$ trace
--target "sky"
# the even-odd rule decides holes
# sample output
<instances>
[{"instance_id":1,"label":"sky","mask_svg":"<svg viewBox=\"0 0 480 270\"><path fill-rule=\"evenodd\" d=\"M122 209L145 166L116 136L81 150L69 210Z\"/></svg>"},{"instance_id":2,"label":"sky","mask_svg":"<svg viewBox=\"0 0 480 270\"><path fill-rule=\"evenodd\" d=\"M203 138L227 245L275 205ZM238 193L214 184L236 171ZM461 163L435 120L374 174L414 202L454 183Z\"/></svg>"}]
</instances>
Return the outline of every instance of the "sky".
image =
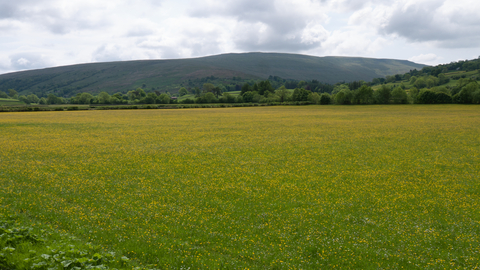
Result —
<instances>
[{"instance_id":1,"label":"sky","mask_svg":"<svg viewBox=\"0 0 480 270\"><path fill-rule=\"evenodd\" d=\"M18 71L83 63L149 59L173 59L199 57L227 53L258 52L275 52L305 54L315 56L346 56L401 59L429 65L434 65L469 59L477 59L480 55L480 1L475 0L255 0L81 0L0 0L0 74Z\"/></svg>"}]
</instances>

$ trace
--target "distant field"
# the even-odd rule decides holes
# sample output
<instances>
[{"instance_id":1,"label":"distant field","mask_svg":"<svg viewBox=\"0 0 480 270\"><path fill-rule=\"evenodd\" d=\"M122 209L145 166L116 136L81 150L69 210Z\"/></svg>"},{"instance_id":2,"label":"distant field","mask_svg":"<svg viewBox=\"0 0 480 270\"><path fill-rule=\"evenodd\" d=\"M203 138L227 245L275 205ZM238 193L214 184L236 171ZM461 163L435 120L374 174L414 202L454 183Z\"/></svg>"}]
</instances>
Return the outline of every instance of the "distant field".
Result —
<instances>
[{"instance_id":1,"label":"distant field","mask_svg":"<svg viewBox=\"0 0 480 270\"><path fill-rule=\"evenodd\" d=\"M26 104L18 100L14 99L8 99L0 98L0 106L3 105L24 105Z\"/></svg>"},{"instance_id":2,"label":"distant field","mask_svg":"<svg viewBox=\"0 0 480 270\"><path fill-rule=\"evenodd\" d=\"M479 268L480 264L480 112L476 106L446 105L392 105L388 106L306 106L168 110L75 111L31 113L3 113L0 118L0 213L20 215L38 227L49 225L142 262L156 264L159 269L327 269L335 268L348 269Z\"/></svg>"}]
</instances>

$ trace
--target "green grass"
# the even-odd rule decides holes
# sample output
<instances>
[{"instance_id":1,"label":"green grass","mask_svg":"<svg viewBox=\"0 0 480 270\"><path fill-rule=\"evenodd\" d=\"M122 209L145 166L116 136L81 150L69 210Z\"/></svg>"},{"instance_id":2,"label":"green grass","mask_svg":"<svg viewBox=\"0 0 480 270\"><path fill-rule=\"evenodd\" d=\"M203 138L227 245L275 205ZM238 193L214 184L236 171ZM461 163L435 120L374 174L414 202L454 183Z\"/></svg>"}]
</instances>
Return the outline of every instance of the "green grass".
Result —
<instances>
[{"instance_id":1,"label":"green grass","mask_svg":"<svg viewBox=\"0 0 480 270\"><path fill-rule=\"evenodd\" d=\"M324 269L338 268L349 269L452 268L473 269L480 266L480 178L480 112L476 106L446 105L391 105L387 106L309 106L163 110L50 112L34 113L3 113L0 122L0 213L13 215L40 228L46 227L133 259L140 265L152 264L159 269Z\"/></svg>"},{"instance_id":2,"label":"green grass","mask_svg":"<svg viewBox=\"0 0 480 270\"><path fill-rule=\"evenodd\" d=\"M452 72L444 73L448 78L452 78L452 77L465 75L467 79L473 76L477 76L477 81L480 80L480 76L478 76L479 72L478 70L474 70L476 71L471 71L467 72L463 71L456 71ZM390 83L386 83L385 85L393 89L393 88L401 85L402 84L404 85L406 89L409 89L415 87L415 85L411 84L409 80L402 80L402 81ZM438 86L455 87L459 81L455 79L450 79L448 83L440 85ZM375 91L376 90L380 89L382 85L376 85L372 87Z\"/></svg>"},{"instance_id":3,"label":"green grass","mask_svg":"<svg viewBox=\"0 0 480 270\"><path fill-rule=\"evenodd\" d=\"M8 99L0 98L0 106L4 105L8 106L19 105L25 105L25 103L21 101L14 99Z\"/></svg>"}]
</instances>

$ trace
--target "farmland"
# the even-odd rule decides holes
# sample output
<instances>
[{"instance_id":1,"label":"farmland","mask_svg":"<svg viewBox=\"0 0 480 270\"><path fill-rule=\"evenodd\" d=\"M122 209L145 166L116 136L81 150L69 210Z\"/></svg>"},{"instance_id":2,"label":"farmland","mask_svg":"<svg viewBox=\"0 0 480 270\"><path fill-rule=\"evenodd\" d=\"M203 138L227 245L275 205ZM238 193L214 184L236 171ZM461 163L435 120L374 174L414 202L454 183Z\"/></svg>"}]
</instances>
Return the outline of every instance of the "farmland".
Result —
<instances>
[{"instance_id":1,"label":"farmland","mask_svg":"<svg viewBox=\"0 0 480 270\"><path fill-rule=\"evenodd\" d=\"M480 268L480 111L477 106L447 105L391 105L387 106L311 106L119 111L84 111L0 113L0 213L17 215L38 227L49 226L146 264L153 264L162 269L188 268L229 269L408 268Z\"/></svg>"}]
</instances>

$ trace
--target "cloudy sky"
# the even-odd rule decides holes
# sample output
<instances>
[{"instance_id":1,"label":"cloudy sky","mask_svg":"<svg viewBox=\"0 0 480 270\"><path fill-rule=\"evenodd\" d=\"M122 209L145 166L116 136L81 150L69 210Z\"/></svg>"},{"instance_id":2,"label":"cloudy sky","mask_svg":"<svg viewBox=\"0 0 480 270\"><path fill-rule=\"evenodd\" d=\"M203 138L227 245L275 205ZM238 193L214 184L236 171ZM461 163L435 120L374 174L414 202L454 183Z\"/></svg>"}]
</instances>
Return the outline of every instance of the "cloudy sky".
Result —
<instances>
[{"instance_id":1,"label":"cloudy sky","mask_svg":"<svg viewBox=\"0 0 480 270\"><path fill-rule=\"evenodd\" d=\"M474 0L267 0L80 0L0 0L0 74L15 71L81 63L126 60L187 58L234 52L283 52L322 56L355 56L381 58L405 59L431 65L480 57L480 1Z\"/></svg>"}]
</instances>

